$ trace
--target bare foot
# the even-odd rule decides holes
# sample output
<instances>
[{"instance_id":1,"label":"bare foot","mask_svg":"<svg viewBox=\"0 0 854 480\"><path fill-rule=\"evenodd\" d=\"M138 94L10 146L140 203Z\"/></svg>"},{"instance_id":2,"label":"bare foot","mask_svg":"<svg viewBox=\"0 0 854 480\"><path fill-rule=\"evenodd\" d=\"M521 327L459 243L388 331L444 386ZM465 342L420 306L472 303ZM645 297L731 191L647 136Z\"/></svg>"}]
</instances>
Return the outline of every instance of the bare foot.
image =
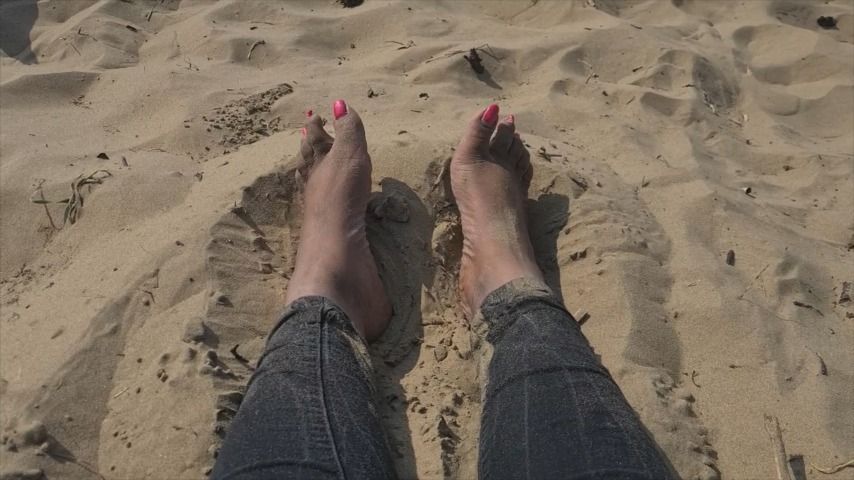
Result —
<instances>
[{"instance_id":1,"label":"bare foot","mask_svg":"<svg viewBox=\"0 0 854 480\"><path fill-rule=\"evenodd\" d=\"M451 185L461 216L464 240L460 277L460 283L468 316L477 311L488 294L509 281L523 277L542 281L542 274L536 263L528 232L525 205L532 172L529 154L515 130L514 119L512 115L498 123L498 105L492 104L471 120L456 150L451 163Z\"/></svg>"},{"instance_id":2,"label":"bare foot","mask_svg":"<svg viewBox=\"0 0 854 480\"><path fill-rule=\"evenodd\" d=\"M287 295L287 303L304 296L317 295L330 299L345 311L357 330L368 340L377 339L385 329L391 316L391 305L384 290L367 240L365 214L371 188L371 160L368 152L363 124L357 113L347 107L343 100L339 100L333 105L335 140L325 131L321 117L312 114L304 129L300 152L306 168L302 172L307 177L304 199L305 208L303 224L294 273L290 280Z\"/></svg>"}]
</instances>

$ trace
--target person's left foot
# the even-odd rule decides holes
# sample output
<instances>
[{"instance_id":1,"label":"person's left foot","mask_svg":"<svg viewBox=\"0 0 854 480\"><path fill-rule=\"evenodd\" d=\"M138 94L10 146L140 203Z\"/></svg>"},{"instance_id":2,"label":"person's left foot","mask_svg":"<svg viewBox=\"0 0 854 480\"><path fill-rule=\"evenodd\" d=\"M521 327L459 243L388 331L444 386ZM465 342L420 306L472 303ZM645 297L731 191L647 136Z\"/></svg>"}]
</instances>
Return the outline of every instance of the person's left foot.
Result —
<instances>
[{"instance_id":1,"label":"person's left foot","mask_svg":"<svg viewBox=\"0 0 854 480\"><path fill-rule=\"evenodd\" d=\"M290 279L286 299L288 303L305 296L316 295L330 299L345 311L357 330L368 340L373 340L380 336L388 324L392 311L366 237L366 211L371 189L371 160L367 150L364 127L357 113L349 109L343 100L338 100L333 105L335 140L324 130L323 121L318 115L312 115L304 128L300 152L305 168L301 170L306 180L304 200L304 218L294 273Z\"/></svg>"}]
</instances>

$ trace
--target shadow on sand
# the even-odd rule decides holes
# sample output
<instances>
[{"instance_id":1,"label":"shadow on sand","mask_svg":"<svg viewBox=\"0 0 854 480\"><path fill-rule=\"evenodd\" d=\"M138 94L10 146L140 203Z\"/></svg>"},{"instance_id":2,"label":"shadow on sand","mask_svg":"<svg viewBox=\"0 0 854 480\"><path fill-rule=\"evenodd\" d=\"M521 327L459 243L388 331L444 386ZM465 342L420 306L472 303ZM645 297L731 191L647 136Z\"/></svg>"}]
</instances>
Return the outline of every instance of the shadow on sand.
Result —
<instances>
[{"instance_id":1,"label":"shadow on sand","mask_svg":"<svg viewBox=\"0 0 854 480\"><path fill-rule=\"evenodd\" d=\"M37 60L31 49L30 34L39 12L36 0L1 0L0 5L0 49L4 54L25 64L36 64Z\"/></svg>"}]
</instances>

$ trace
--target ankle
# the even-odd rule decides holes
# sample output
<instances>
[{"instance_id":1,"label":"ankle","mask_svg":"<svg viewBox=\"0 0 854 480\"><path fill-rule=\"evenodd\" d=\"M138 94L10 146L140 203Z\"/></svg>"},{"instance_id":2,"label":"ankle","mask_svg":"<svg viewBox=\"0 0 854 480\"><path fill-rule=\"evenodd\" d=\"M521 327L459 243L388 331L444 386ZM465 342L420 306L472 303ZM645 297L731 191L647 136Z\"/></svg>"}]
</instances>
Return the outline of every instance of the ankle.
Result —
<instances>
[{"instance_id":1,"label":"ankle","mask_svg":"<svg viewBox=\"0 0 854 480\"><path fill-rule=\"evenodd\" d=\"M544 278L539 268L532 259L524 258L518 258L509 255L492 257L496 261L482 262L472 265L469 273L474 281L468 283L471 288L465 294L471 312L477 311L485 298L492 292L511 281L523 278L534 281L543 282Z\"/></svg>"}]
</instances>

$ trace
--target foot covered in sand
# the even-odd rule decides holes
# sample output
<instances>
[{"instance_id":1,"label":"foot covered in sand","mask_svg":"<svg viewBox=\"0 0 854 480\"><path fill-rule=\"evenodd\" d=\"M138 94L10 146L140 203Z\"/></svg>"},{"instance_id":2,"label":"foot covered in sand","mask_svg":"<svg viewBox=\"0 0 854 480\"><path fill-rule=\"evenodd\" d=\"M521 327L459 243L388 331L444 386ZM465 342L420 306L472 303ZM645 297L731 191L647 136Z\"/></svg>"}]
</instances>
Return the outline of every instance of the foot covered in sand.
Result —
<instances>
[{"instance_id":1,"label":"foot covered in sand","mask_svg":"<svg viewBox=\"0 0 854 480\"><path fill-rule=\"evenodd\" d=\"M386 294L367 240L365 214L371 190L371 160L368 153L364 127L358 114L347 106L343 100L337 100L333 107L335 139L325 131L323 118L308 111L309 120L302 131L303 137L300 149L303 165L301 172L305 179L304 218L294 273L289 282L287 297L288 303L301 297L315 295L326 297L341 307L365 339L374 340L385 330L391 315L391 305Z\"/></svg>"},{"instance_id":2,"label":"foot covered in sand","mask_svg":"<svg viewBox=\"0 0 854 480\"><path fill-rule=\"evenodd\" d=\"M515 118L511 115L498 122L499 107L493 103L470 121L451 161L451 185L461 216L463 235L463 253L460 274L460 284L465 308L469 317L478 310L485 297L491 292L509 281L523 277L542 281L542 274L536 263L528 231L525 207L532 171L529 153L515 130Z\"/></svg>"}]
</instances>

